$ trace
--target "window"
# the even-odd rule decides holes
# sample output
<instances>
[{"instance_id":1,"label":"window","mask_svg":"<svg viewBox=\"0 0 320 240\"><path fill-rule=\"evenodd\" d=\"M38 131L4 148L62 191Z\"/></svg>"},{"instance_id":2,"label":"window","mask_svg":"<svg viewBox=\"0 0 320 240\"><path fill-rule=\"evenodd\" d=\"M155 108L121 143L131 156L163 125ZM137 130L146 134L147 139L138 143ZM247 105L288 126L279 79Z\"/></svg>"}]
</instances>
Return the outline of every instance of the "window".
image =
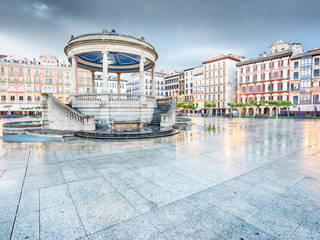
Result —
<instances>
[{"instance_id":1,"label":"window","mask_svg":"<svg viewBox=\"0 0 320 240\"><path fill-rule=\"evenodd\" d=\"M299 79L299 72L294 72L293 75L293 79Z\"/></svg>"},{"instance_id":2,"label":"window","mask_svg":"<svg viewBox=\"0 0 320 240\"><path fill-rule=\"evenodd\" d=\"M299 97L297 96L293 96L293 104L298 104L298 101Z\"/></svg>"},{"instance_id":3,"label":"window","mask_svg":"<svg viewBox=\"0 0 320 240\"><path fill-rule=\"evenodd\" d=\"M282 67L283 65L283 60L280 60L278 64L279 64L279 67Z\"/></svg>"},{"instance_id":4,"label":"window","mask_svg":"<svg viewBox=\"0 0 320 240\"><path fill-rule=\"evenodd\" d=\"M261 89L261 85L257 85L257 92L261 92L262 88Z\"/></svg>"},{"instance_id":5,"label":"window","mask_svg":"<svg viewBox=\"0 0 320 240\"><path fill-rule=\"evenodd\" d=\"M27 99L28 101L32 101L32 97L30 96L28 96Z\"/></svg>"},{"instance_id":6,"label":"window","mask_svg":"<svg viewBox=\"0 0 320 240\"><path fill-rule=\"evenodd\" d=\"M253 77L253 81L257 81L257 74L254 74Z\"/></svg>"},{"instance_id":7,"label":"window","mask_svg":"<svg viewBox=\"0 0 320 240\"><path fill-rule=\"evenodd\" d=\"M294 69L297 69L299 67L299 63L300 62L296 61L294 63Z\"/></svg>"},{"instance_id":8,"label":"window","mask_svg":"<svg viewBox=\"0 0 320 240\"><path fill-rule=\"evenodd\" d=\"M300 96L300 104L310 104L311 102L310 94L308 93L301 93Z\"/></svg>"},{"instance_id":9,"label":"window","mask_svg":"<svg viewBox=\"0 0 320 240\"><path fill-rule=\"evenodd\" d=\"M269 87L269 91L272 92L273 90L273 84L270 84Z\"/></svg>"},{"instance_id":10,"label":"window","mask_svg":"<svg viewBox=\"0 0 320 240\"><path fill-rule=\"evenodd\" d=\"M269 69L270 69L274 68L274 64L275 63L271 62L269 64Z\"/></svg>"},{"instance_id":11,"label":"window","mask_svg":"<svg viewBox=\"0 0 320 240\"><path fill-rule=\"evenodd\" d=\"M313 103L315 104L319 104L320 102L320 100L319 95L314 95L313 98Z\"/></svg>"},{"instance_id":12,"label":"window","mask_svg":"<svg viewBox=\"0 0 320 240\"><path fill-rule=\"evenodd\" d=\"M246 91L246 86L243 86L242 88L242 92L245 93Z\"/></svg>"},{"instance_id":13,"label":"window","mask_svg":"<svg viewBox=\"0 0 320 240\"><path fill-rule=\"evenodd\" d=\"M1 101L6 101L6 96L1 96Z\"/></svg>"},{"instance_id":14,"label":"window","mask_svg":"<svg viewBox=\"0 0 320 240\"><path fill-rule=\"evenodd\" d=\"M315 58L314 66L315 65L320 65L320 58Z\"/></svg>"},{"instance_id":15,"label":"window","mask_svg":"<svg viewBox=\"0 0 320 240\"><path fill-rule=\"evenodd\" d=\"M23 99L23 96L19 96L19 101L23 101L24 97Z\"/></svg>"},{"instance_id":16,"label":"window","mask_svg":"<svg viewBox=\"0 0 320 240\"><path fill-rule=\"evenodd\" d=\"M320 69L315 69L314 72L314 77L320 77Z\"/></svg>"},{"instance_id":17,"label":"window","mask_svg":"<svg viewBox=\"0 0 320 240\"><path fill-rule=\"evenodd\" d=\"M15 96L11 96L10 99L11 101L15 101Z\"/></svg>"},{"instance_id":18,"label":"window","mask_svg":"<svg viewBox=\"0 0 320 240\"><path fill-rule=\"evenodd\" d=\"M248 91L253 92L254 92L254 87L252 85L248 88L251 89Z\"/></svg>"}]
</instances>

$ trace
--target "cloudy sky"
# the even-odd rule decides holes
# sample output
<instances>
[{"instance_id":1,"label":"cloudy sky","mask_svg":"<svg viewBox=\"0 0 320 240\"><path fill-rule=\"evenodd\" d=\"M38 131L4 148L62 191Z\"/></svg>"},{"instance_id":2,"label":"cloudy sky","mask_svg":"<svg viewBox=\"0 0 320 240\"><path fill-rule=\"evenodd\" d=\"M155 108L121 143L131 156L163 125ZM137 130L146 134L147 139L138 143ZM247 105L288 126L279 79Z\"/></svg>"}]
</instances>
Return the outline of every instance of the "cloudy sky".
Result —
<instances>
[{"instance_id":1,"label":"cloudy sky","mask_svg":"<svg viewBox=\"0 0 320 240\"><path fill-rule=\"evenodd\" d=\"M159 54L158 69L170 70L175 69L180 70L187 67L197 66L211 54L217 52L238 54L248 58L253 57L266 50L268 46L280 38L290 42L301 42L305 50L320 46L320 12L320 0L41 0L37 1L29 0L0 0L0 54L12 55L17 58L23 57L36 58L43 54L57 55L60 59L65 60L63 49L71 34L76 35L95 32L99 32L104 28L139 37L142 36L155 47Z\"/></svg>"}]
</instances>

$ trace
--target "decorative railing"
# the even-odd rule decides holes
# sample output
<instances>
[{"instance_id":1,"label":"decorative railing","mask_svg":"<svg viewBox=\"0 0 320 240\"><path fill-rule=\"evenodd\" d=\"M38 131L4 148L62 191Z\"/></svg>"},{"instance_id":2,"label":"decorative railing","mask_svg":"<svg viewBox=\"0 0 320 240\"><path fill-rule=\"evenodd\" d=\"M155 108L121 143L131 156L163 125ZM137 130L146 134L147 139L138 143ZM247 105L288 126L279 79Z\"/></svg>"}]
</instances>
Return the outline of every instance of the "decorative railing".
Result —
<instances>
[{"instance_id":1,"label":"decorative railing","mask_svg":"<svg viewBox=\"0 0 320 240\"><path fill-rule=\"evenodd\" d=\"M51 94L43 94L48 96L48 103L49 103L59 110L59 111L63 113L68 117L83 124L89 123L89 120L93 118L93 116L85 115L84 115L77 111L67 105L64 104L57 99Z\"/></svg>"},{"instance_id":2,"label":"decorative railing","mask_svg":"<svg viewBox=\"0 0 320 240\"><path fill-rule=\"evenodd\" d=\"M136 94L128 94L124 93L126 94L88 94L78 95L74 95L73 98L75 102L96 102L100 103L115 102L139 102L143 96L144 97L145 97L147 101L151 101L155 98L153 96L149 96Z\"/></svg>"},{"instance_id":3,"label":"decorative railing","mask_svg":"<svg viewBox=\"0 0 320 240\"><path fill-rule=\"evenodd\" d=\"M68 44L72 44L81 41L100 40L120 40L140 44L153 49L154 51L154 47L151 44L140 38L134 37L133 36L116 33L103 34L101 33L95 33L91 34L86 34L78 36L71 38Z\"/></svg>"}]
</instances>

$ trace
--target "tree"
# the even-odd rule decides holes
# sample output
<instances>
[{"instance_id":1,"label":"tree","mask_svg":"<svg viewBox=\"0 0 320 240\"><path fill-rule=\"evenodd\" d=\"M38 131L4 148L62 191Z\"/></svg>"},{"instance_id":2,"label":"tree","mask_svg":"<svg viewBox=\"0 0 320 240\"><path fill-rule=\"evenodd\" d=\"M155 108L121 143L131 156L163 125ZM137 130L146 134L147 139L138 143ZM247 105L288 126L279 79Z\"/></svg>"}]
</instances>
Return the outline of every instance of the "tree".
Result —
<instances>
[{"instance_id":1,"label":"tree","mask_svg":"<svg viewBox=\"0 0 320 240\"><path fill-rule=\"evenodd\" d=\"M186 108L192 110L193 114L194 112L197 108L196 104L192 102L193 103L188 103L186 104Z\"/></svg>"},{"instance_id":2,"label":"tree","mask_svg":"<svg viewBox=\"0 0 320 240\"><path fill-rule=\"evenodd\" d=\"M205 102L204 105L205 108L213 108L217 106L218 105L214 102Z\"/></svg>"},{"instance_id":3,"label":"tree","mask_svg":"<svg viewBox=\"0 0 320 240\"><path fill-rule=\"evenodd\" d=\"M177 102L176 105L177 108L184 108L185 107L185 103L183 102Z\"/></svg>"},{"instance_id":4,"label":"tree","mask_svg":"<svg viewBox=\"0 0 320 240\"><path fill-rule=\"evenodd\" d=\"M189 109L193 111L196 110L197 107L195 103L191 102L191 103L178 102L177 104L176 102L176 107L182 109L180 108L185 109Z\"/></svg>"}]
</instances>

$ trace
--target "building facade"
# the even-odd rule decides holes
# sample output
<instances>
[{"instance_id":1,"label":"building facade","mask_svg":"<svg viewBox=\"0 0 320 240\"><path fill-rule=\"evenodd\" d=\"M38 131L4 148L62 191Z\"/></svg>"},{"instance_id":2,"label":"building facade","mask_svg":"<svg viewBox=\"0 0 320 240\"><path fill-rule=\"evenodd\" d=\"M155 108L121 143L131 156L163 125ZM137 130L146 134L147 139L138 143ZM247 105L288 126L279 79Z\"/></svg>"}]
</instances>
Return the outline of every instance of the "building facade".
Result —
<instances>
[{"instance_id":1,"label":"building facade","mask_svg":"<svg viewBox=\"0 0 320 240\"><path fill-rule=\"evenodd\" d=\"M229 113L230 109L227 103L235 101L237 83L236 68L236 64L240 62L241 58L237 56L231 55L225 55L218 53L210 56L207 61L202 62L203 72L203 80L198 82L202 83L200 87L201 92L197 94L197 99L201 104L202 107L204 102L215 102L217 105L215 110L219 114Z\"/></svg>"},{"instance_id":2,"label":"building facade","mask_svg":"<svg viewBox=\"0 0 320 240\"><path fill-rule=\"evenodd\" d=\"M289 86L290 82L290 61L292 53L301 53L302 49L300 44L290 43L279 40L279 41L269 47L269 53L263 53L257 58L241 62L237 64L238 70L238 78L239 82L238 89L238 102L250 103L251 101L272 100L290 100L289 96L290 92ZM265 112L260 114L269 114L269 109L265 107Z\"/></svg>"},{"instance_id":3,"label":"building facade","mask_svg":"<svg viewBox=\"0 0 320 240\"><path fill-rule=\"evenodd\" d=\"M118 84L117 77L113 75L109 74L107 84L106 82L107 86L108 87L104 88L103 75L103 73L99 72L95 72L94 74L95 82L95 87L94 92L98 94L102 94L106 93L105 91L107 90L107 93L113 94L118 92ZM121 94L127 93L127 85L128 81L123 79L120 80L120 85L119 89Z\"/></svg>"},{"instance_id":4,"label":"building facade","mask_svg":"<svg viewBox=\"0 0 320 240\"><path fill-rule=\"evenodd\" d=\"M172 98L179 102L184 100L184 72L180 73L173 71L175 72L171 72L169 76L167 76L164 78L165 84L165 98Z\"/></svg>"},{"instance_id":5,"label":"building facade","mask_svg":"<svg viewBox=\"0 0 320 240\"><path fill-rule=\"evenodd\" d=\"M155 94L156 98L161 98L165 97L165 78L167 75L164 71L154 72L155 86ZM140 89L139 78L139 73L131 73L127 81L127 92L130 93L139 93ZM146 95L151 95L152 93L152 75L151 71L146 71L145 74L145 89Z\"/></svg>"},{"instance_id":6,"label":"building facade","mask_svg":"<svg viewBox=\"0 0 320 240\"><path fill-rule=\"evenodd\" d=\"M190 69L186 69L183 71L184 75L184 79L183 90L182 95L184 95L184 101L187 102L193 102L194 100L194 93L193 89L194 83L194 73L196 72L196 68L188 68Z\"/></svg>"},{"instance_id":7,"label":"building facade","mask_svg":"<svg viewBox=\"0 0 320 240\"><path fill-rule=\"evenodd\" d=\"M315 112L319 109L320 105L320 48L312 50L302 53L293 55L291 58L291 62L290 67L291 67L290 82L290 101L298 107L292 109L295 111L311 112Z\"/></svg>"},{"instance_id":8,"label":"building facade","mask_svg":"<svg viewBox=\"0 0 320 240\"><path fill-rule=\"evenodd\" d=\"M57 58L52 56L41 56L38 60L34 59L32 60L26 59L18 60L11 57L2 55L0 59L0 110L1 114L15 113L19 113L23 112L23 109L37 107L40 105L41 93L52 93L60 100L65 103L70 101L69 95L70 87L71 69L69 64L64 62L59 62ZM90 93L91 89L91 72L84 70L80 70L78 73L78 83L77 85L79 93Z\"/></svg>"}]
</instances>

